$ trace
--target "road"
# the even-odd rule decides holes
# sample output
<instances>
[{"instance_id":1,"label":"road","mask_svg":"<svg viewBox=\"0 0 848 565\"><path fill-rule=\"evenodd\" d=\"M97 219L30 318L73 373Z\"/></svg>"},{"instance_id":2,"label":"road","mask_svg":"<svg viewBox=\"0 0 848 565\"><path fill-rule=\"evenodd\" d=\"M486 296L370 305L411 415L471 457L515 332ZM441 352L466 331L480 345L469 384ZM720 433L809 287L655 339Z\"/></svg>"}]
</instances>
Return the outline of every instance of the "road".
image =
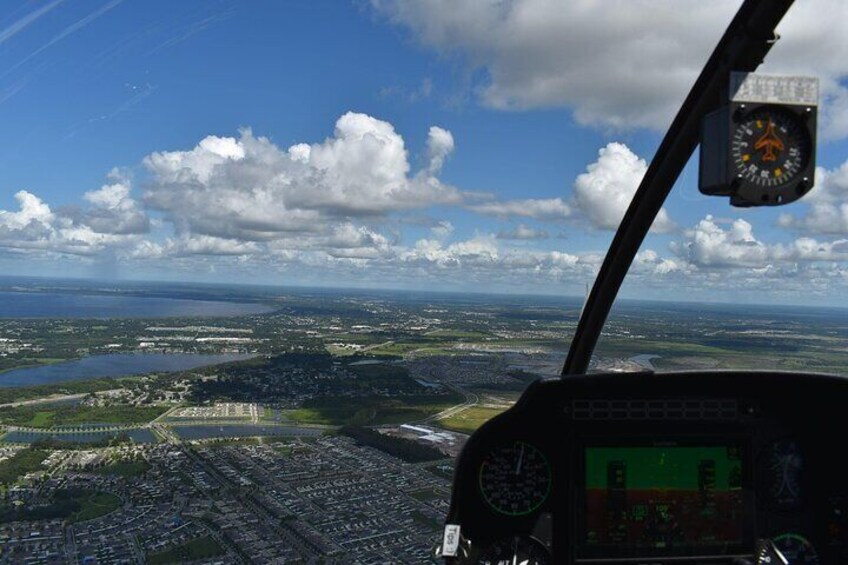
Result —
<instances>
[{"instance_id":1,"label":"road","mask_svg":"<svg viewBox=\"0 0 848 565\"><path fill-rule=\"evenodd\" d=\"M443 385L463 395L465 398L464 402L423 419L412 424L425 424L453 416L479 403L479 396L475 393L471 392L452 384L443 383Z\"/></svg>"}]
</instances>

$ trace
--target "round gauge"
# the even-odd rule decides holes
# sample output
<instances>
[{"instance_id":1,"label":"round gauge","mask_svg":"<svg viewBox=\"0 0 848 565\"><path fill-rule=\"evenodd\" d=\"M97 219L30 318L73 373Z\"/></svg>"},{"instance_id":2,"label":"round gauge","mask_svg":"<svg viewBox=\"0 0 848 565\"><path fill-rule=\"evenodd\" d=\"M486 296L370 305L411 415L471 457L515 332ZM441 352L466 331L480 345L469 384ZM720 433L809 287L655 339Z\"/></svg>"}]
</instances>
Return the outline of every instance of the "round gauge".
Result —
<instances>
[{"instance_id":1,"label":"round gauge","mask_svg":"<svg viewBox=\"0 0 848 565\"><path fill-rule=\"evenodd\" d=\"M511 516L520 516L530 514L539 508L547 498L551 487L551 472L549 464L543 453L531 444L521 441L514 442L496 447L490 451L482 461L479 472L479 486L481 494L490 507L499 513Z\"/></svg>"},{"instance_id":2,"label":"round gauge","mask_svg":"<svg viewBox=\"0 0 848 565\"><path fill-rule=\"evenodd\" d=\"M816 565L820 563L819 557L811 543L805 538L797 534L787 533L774 538L768 542L763 544L758 557L758 563L776 565Z\"/></svg>"},{"instance_id":3,"label":"round gauge","mask_svg":"<svg viewBox=\"0 0 848 565\"><path fill-rule=\"evenodd\" d=\"M538 565L545 565L551 562L551 557L546 547L540 541L528 536L514 536L509 538L505 538L494 543L483 550L478 561L479 565L501 565L505 564Z\"/></svg>"},{"instance_id":4,"label":"round gauge","mask_svg":"<svg viewBox=\"0 0 848 565\"><path fill-rule=\"evenodd\" d=\"M769 493L773 502L778 508L789 509L798 507L801 502L801 474L803 466L803 459L799 446L795 441L783 440L774 443L771 447L770 459L768 465L770 477Z\"/></svg>"},{"instance_id":5,"label":"round gauge","mask_svg":"<svg viewBox=\"0 0 848 565\"><path fill-rule=\"evenodd\" d=\"M797 180L800 173L805 170L811 156L812 144L803 117L784 108L769 106L763 106L744 115L735 125L732 133L731 150L732 159L737 176L741 179L762 188L779 188Z\"/></svg>"}]
</instances>

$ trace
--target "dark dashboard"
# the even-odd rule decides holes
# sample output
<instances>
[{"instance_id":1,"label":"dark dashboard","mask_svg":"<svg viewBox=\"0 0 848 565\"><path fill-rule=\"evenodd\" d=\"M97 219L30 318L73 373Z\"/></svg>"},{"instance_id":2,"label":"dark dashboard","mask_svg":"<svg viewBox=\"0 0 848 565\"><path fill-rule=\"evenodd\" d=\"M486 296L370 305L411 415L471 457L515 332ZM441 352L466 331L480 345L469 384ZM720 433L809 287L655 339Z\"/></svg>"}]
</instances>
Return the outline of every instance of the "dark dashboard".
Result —
<instances>
[{"instance_id":1,"label":"dark dashboard","mask_svg":"<svg viewBox=\"0 0 848 565\"><path fill-rule=\"evenodd\" d=\"M511 564L576 563L789 563L848 563L848 472L841 453L848 422L848 378L808 374L741 372L662 374L601 374L535 382L513 408L486 423L471 437L459 459L441 553L449 563Z\"/></svg>"}]
</instances>

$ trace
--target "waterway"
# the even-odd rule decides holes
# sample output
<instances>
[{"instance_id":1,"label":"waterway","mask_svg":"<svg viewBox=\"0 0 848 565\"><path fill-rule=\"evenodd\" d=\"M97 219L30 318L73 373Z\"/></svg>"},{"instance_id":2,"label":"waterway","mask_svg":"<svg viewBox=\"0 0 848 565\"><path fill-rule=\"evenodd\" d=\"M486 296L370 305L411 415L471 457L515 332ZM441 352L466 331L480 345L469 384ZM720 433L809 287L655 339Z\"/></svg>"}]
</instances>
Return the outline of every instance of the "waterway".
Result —
<instances>
[{"instance_id":1,"label":"waterway","mask_svg":"<svg viewBox=\"0 0 848 565\"><path fill-rule=\"evenodd\" d=\"M51 384L66 381L107 377L115 377L144 374L154 372L171 372L187 370L205 366L247 359L253 355L241 354L192 354L131 353L127 354L113 354L95 355L76 360L49 365L11 370L0 374L0 387L9 387Z\"/></svg>"},{"instance_id":2,"label":"waterway","mask_svg":"<svg viewBox=\"0 0 848 565\"><path fill-rule=\"evenodd\" d=\"M652 371L656 370L652 360L661 358L661 355L651 354L640 354L634 356L630 358L630 360L645 368L647 370Z\"/></svg>"},{"instance_id":3,"label":"waterway","mask_svg":"<svg viewBox=\"0 0 848 565\"><path fill-rule=\"evenodd\" d=\"M136 443L155 443L156 439L151 430L144 428L122 430L118 432L112 431L107 432L101 431L93 431L58 433L54 431L12 431L6 434L2 440L5 443L33 443L39 440L53 439L77 443L93 443L122 434L126 434Z\"/></svg>"},{"instance_id":4,"label":"waterway","mask_svg":"<svg viewBox=\"0 0 848 565\"><path fill-rule=\"evenodd\" d=\"M54 292L32 292L0 291L0 318L50 318L57 319L80 318L161 318L184 317L227 317L266 313L273 310L261 303L184 299L140 296L108 295L94 295Z\"/></svg>"}]
</instances>

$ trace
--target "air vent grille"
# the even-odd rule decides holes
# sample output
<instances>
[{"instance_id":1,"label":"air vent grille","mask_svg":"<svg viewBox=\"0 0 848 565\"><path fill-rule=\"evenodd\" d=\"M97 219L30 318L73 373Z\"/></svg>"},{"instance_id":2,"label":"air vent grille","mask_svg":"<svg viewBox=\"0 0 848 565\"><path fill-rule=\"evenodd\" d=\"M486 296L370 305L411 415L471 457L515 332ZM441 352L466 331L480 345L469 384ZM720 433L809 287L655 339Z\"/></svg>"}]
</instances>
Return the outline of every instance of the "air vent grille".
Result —
<instances>
[{"instance_id":1,"label":"air vent grille","mask_svg":"<svg viewBox=\"0 0 848 565\"><path fill-rule=\"evenodd\" d=\"M594 399L590 400L576 400L572 402L572 417L576 420L636 421L657 420L696 420L700 421L733 420L738 417L738 404L736 400L726 399Z\"/></svg>"}]
</instances>

